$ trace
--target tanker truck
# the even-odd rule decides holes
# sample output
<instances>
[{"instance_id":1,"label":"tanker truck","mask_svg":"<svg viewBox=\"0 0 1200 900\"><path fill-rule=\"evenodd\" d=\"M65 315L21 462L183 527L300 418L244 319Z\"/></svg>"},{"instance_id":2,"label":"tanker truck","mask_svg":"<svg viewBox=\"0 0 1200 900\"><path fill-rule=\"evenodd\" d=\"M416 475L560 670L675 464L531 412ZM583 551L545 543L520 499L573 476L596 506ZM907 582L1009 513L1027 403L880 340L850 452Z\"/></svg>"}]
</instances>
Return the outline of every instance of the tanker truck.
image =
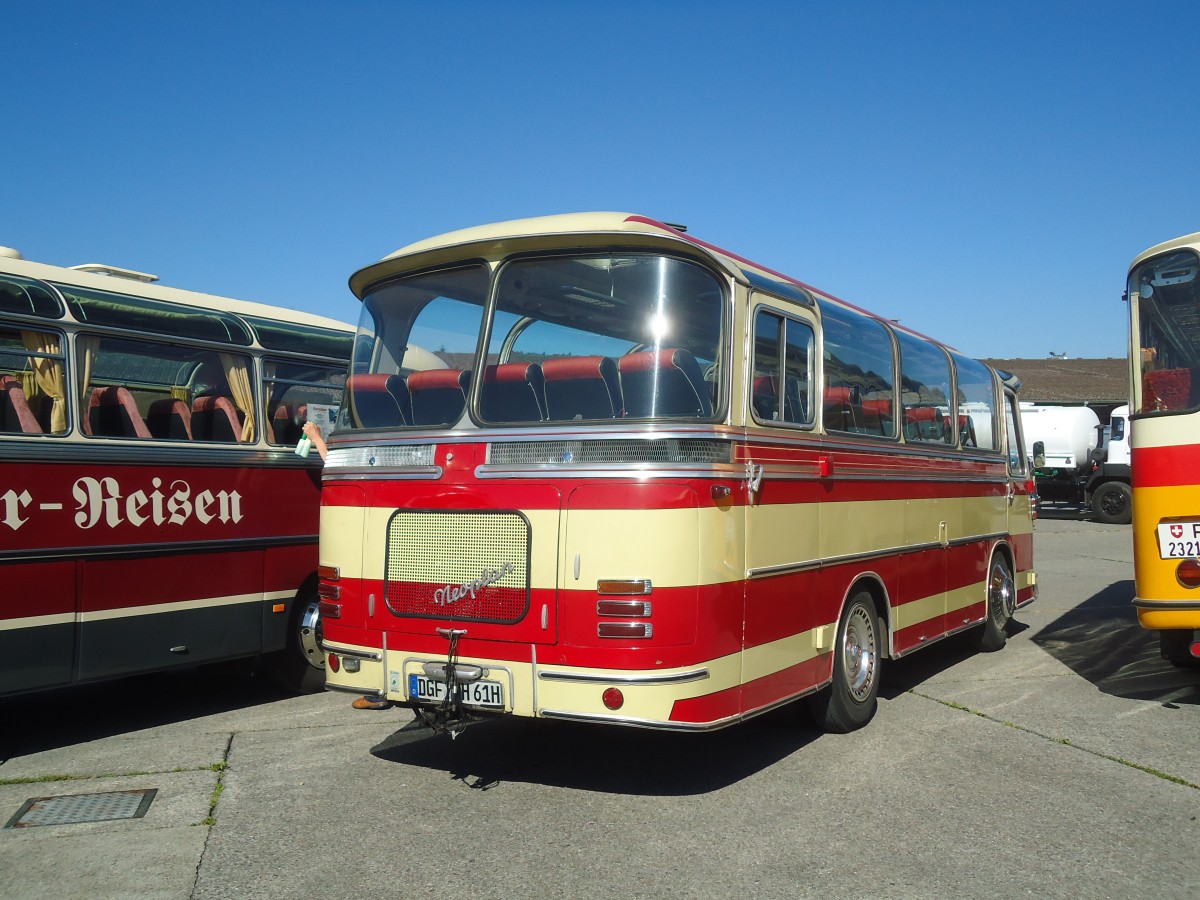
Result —
<instances>
[{"instance_id":1,"label":"tanker truck","mask_svg":"<svg viewBox=\"0 0 1200 900\"><path fill-rule=\"evenodd\" d=\"M1119 407L1112 412L1109 426L1102 426L1094 409L1081 406L1061 406L1021 403L1021 414L1026 443L1031 458L1039 498L1044 501L1080 504L1091 510L1096 520L1108 524L1127 524L1131 522L1131 483L1127 426L1128 406Z\"/></svg>"}]
</instances>

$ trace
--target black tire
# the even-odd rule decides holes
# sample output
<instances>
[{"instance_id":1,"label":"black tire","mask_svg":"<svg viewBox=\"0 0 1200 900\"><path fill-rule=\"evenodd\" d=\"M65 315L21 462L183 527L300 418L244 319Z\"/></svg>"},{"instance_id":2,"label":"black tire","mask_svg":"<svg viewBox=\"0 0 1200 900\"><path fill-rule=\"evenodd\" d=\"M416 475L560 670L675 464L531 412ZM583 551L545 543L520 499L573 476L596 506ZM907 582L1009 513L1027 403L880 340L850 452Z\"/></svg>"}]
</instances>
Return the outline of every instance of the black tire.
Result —
<instances>
[{"instance_id":1,"label":"black tire","mask_svg":"<svg viewBox=\"0 0 1200 900\"><path fill-rule=\"evenodd\" d=\"M268 673L274 682L286 690L300 694L316 693L325 690L325 670L324 657L320 647L321 629L319 611L319 600L314 589L301 592L296 598L289 625L287 646L282 650L265 656L265 665Z\"/></svg>"},{"instance_id":2,"label":"black tire","mask_svg":"<svg viewBox=\"0 0 1200 900\"><path fill-rule=\"evenodd\" d=\"M1191 655L1190 646L1193 632L1187 631L1166 630L1159 632L1161 657L1176 667L1186 669L1200 669L1200 659Z\"/></svg>"},{"instance_id":3,"label":"black tire","mask_svg":"<svg viewBox=\"0 0 1200 900\"><path fill-rule=\"evenodd\" d=\"M881 630L874 601L866 590L854 594L841 618L834 647L833 678L830 685L810 698L809 705L815 723L828 732L846 733L865 726L876 713L881 659Z\"/></svg>"},{"instance_id":4,"label":"black tire","mask_svg":"<svg viewBox=\"0 0 1200 900\"><path fill-rule=\"evenodd\" d=\"M1092 494L1091 505L1096 520L1105 524L1129 524L1132 520L1132 495L1130 485L1120 482L1109 482L1102 485Z\"/></svg>"},{"instance_id":5,"label":"black tire","mask_svg":"<svg viewBox=\"0 0 1200 900\"><path fill-rule=\"evenodd\" d=\"M1016 599L1016 588L1008 562L1002 555L997 554L992 562L986 587L987 619L975 632L973 642L976 650L986 652L998 651L1005 646L1007 637L1006 628L1015 611Z\"/></svg>"}]
</instances>

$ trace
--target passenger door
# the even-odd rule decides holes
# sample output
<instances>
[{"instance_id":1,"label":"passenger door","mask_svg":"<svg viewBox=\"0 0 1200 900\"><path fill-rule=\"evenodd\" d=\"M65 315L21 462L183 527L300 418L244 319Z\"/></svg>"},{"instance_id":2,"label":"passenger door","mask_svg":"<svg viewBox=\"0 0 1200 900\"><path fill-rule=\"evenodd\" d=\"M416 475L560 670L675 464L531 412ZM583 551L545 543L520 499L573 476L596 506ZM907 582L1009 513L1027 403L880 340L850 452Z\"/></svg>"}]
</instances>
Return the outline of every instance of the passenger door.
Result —
<instances>
[{"instance_id":1,"label":"passenger door","mask_svg":"<svg viewBox=\"0 0 1200 900\"><path fill-rule=\"evenodd\" d=\"M1026 578L1019 574L1032 569L1033 537L1033 510L1035 487L1021 425L1018 399L1014 390L1006 385L1004 394L1005 410L1004 420L1007 455L1008 490L1008 530L1012 538L1016 564L1014 576L1019 590L1025 583Z\"/></svg>"}]
</instances>

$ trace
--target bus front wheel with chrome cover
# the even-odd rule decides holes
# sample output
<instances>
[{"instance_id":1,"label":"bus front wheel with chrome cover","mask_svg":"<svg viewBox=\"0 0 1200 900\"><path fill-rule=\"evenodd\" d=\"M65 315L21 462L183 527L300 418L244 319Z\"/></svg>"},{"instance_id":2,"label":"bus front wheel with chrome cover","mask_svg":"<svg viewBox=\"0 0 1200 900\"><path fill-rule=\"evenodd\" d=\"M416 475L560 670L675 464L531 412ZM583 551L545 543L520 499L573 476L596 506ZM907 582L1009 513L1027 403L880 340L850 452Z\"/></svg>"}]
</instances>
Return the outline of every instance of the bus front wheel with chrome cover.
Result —
<instances>
[{"instance_id":1,"label":"bus front wheel with chrome cover","mask_svg":"<svg viewBox=\"0 0 1200 900\"><path fill-rule=\"evenodd\" d=\"M287 646L282 650L272 653L265 658L266 668L272 680L285 689L297 693L315 693L323 690L325 683L325 670L324 657L320 647L321 630L320 626L319 599L314 588L305 587L295 598L288 629Z\"/></svg>"},{"instance_id":2,"label":"bus front wheel with chrome cover","mask_svg":"<svg viewBox=\"0 0 1200 900\"><path fill-rule=\"evenodd\" d=\"M987 614L984 624L975 630L973 638L974 649L985 652L993 652L1005 647L1007 636L1006 628L1015 613L1017 593L1011 570L1006 559L998 555L993 559L990 569L986 592Z\"/></svg>"},{"instance_id":3,"label":"bus front wheel with chrome cover","mask_svg":"<svg viewBox=\"0 0 1200 900\"><path fill-rule=\"evenodd\" d=\"M834 652L832 684L811 697L810 706L814 721L826 731L840 733L850 732L867 724L876 712L881 657L880 653L881 637L878 616L872 596L866 590L857 592L847 607L839 624Z\"/></svg>"}]
</instances>

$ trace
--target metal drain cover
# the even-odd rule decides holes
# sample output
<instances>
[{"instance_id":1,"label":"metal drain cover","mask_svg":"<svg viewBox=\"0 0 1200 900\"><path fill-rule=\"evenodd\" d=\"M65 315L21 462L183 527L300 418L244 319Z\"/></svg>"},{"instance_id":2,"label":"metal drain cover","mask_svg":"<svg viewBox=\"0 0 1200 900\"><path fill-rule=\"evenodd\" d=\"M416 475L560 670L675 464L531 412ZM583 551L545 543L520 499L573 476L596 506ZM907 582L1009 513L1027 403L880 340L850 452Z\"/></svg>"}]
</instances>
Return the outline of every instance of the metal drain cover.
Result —
<instances>
[{"instance_id":1,"label":"metal drain cover","mask_svg":"<svg viewBox=\"0 0 1200 900\"><path fill-rule=\"evenodd\" d=\"M73 824L143 817L154 799L158 789L128 791L33 798L27 800L18 812L10 819L5 827L16 828L50 825Z\"/></svg>"}]
</instances>

